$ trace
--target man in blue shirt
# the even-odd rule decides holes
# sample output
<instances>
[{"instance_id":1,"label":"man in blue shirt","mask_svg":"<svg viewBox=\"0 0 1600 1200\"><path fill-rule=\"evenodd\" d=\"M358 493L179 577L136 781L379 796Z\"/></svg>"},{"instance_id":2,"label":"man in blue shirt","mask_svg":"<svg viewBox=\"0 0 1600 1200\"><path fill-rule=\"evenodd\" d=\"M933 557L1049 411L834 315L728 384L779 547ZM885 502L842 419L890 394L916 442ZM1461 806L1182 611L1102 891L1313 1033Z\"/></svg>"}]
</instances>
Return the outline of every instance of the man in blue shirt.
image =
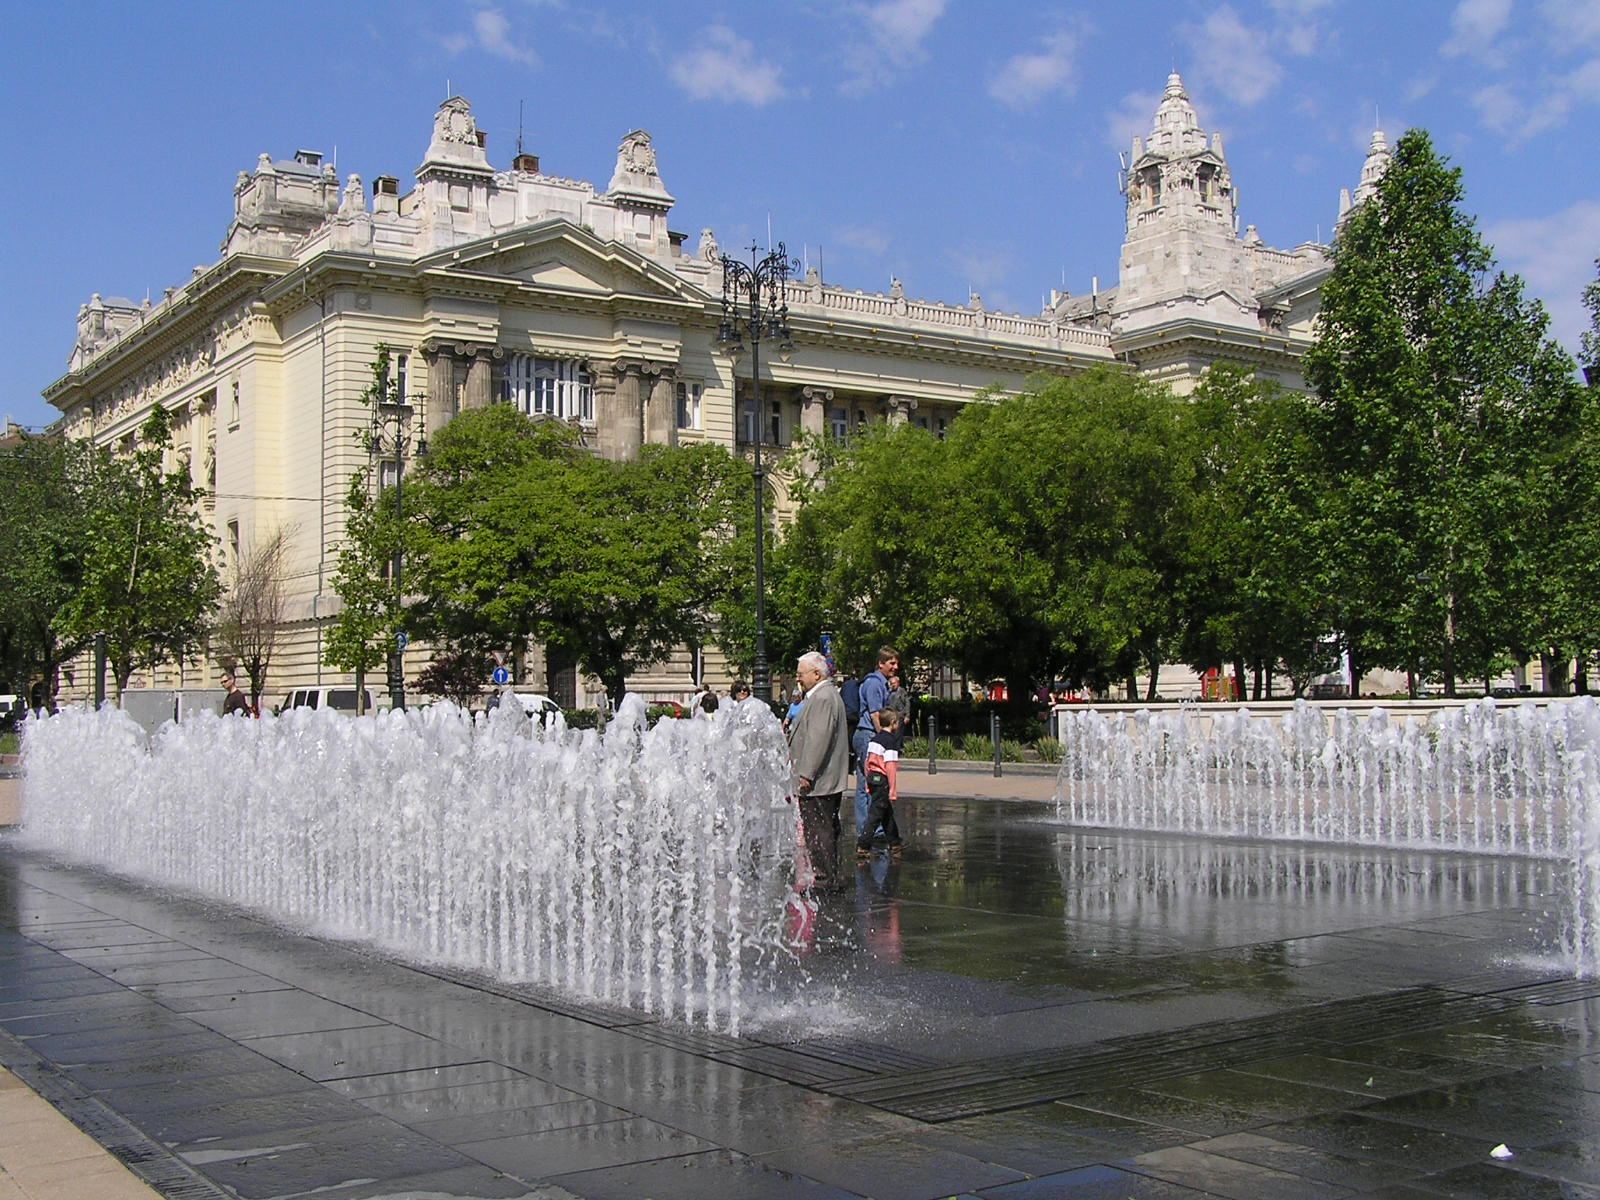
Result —
<instances>
[{"instance_id":1,"label":"man in blue shirt","mask_svg":"<svg viewBox=\"0 0 1600 1200\"><path fill-rule=\"evenodd\" d=\"M856 823L858 838L871 838L876 831L862 828L866 821L869 804L866 764L869 744L874 734L881 730L880 713L889 706L889 677L899 672L899 655L895 649L885 646L878 651L878 669L865 677L860 686L860 716L851 737L856 759Z\"/></svg>"}]
</instances>

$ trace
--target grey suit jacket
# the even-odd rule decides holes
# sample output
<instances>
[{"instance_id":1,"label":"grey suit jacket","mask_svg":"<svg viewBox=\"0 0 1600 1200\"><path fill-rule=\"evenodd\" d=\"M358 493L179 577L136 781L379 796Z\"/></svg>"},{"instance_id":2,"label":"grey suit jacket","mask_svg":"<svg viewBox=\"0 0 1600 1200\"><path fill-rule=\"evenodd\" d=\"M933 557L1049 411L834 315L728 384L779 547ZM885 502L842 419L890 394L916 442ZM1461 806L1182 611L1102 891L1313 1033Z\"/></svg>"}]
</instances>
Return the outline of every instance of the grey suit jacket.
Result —
<instances>
[{"instance_id":1,"label":"grey suit jacket","mask_svg":"<svg viewBox=\"0 0 1600 1200\"><path fill-rule=\"evenodd\" d=\"M810 792L822 795L842 792L850 785L849 764L850 742L846 716L836 683L831 678L820 681L807 695L790 732L790 745L796 793L801 777L813 780Z\"/></svg>"}]
</instances>

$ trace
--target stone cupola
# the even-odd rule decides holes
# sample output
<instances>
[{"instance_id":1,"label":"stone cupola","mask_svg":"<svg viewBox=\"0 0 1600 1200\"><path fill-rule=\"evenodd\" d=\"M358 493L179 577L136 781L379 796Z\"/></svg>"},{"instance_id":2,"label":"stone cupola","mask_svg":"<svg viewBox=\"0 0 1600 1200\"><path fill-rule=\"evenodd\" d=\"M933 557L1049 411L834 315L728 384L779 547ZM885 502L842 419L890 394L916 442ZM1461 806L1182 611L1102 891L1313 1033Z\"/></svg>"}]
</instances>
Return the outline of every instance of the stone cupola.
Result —
<instances>
[{"instance_id":1,"label":"stone cupola","mask_svg":"<svg viewBox=\"0 0 1600 1200\"><path fill-rule=\"evenodd\" d=\"M1358 186L1353 197L1348 189L1341 189L1338 221L1342 224L1348 213L1363 203L1376 193L1379 183L1388 169L1392 156L1383 130L1374 130L1362 169Z\"/></svg>"},{"instance_id":2,"label":"stone cupola","mask_svg":"<svg viewBox=\"0 0 1600 1200\"><path fill-rule=\"evenodd\" d=\"M1172 73L1147 140L1135 136L1121 185L1126 198L1126 232L1117 294L1121 309L1147 309L1145 320L1157 319L1148 307L1192 300L1202 304L1224 292L1233 298L1232 308L1247 311L1252 279L1238 235L1237 197L1220 135L1207 135L1177 73Z\"/></svg>"}]
</instances>

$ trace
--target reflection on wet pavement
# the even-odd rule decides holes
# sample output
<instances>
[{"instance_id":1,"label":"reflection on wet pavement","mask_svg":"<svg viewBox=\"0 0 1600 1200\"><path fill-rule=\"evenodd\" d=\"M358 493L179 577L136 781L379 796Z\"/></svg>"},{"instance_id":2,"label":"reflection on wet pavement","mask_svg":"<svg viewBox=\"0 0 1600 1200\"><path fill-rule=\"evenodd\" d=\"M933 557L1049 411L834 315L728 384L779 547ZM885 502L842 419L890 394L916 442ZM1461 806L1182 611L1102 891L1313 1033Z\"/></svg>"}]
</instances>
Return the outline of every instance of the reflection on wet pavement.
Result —
<instances>
[{"instance_id":1,"label":"reflection on wet pavement","mask_svg":"<svg viewBox=\"0 0 1600 1200\"><path fill-rule=\"evenodd\" d=\"M1057 824L1052 805L924 800L904 803L905 860L874 859L806 914L805 949L739 1039L372 956L359 948L303 938L247 917L51 864L0 842L0 1063L116 1111L141 1134L151 1162L176 1160L195 1188L223 1186L248 1194L519 1196L550 1183L578 1196L1064 1196L1581 1195L1600 1184L1600 983L1569 980L1553 963L1546 897L1561 885L1550 862L1086 831ZM349 1186L357 1168L389 1191ZM1487 1158L1500 1141L1514 1147L1513 1160Z\"/></svg>"}]
</instances>

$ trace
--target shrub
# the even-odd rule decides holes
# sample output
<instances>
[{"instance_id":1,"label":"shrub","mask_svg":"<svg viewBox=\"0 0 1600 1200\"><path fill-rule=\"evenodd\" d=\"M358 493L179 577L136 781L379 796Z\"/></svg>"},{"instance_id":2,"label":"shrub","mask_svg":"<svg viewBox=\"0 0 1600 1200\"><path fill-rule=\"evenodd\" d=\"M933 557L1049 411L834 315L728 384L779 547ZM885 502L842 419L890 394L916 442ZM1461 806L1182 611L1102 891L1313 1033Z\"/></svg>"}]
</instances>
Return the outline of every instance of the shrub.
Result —
<instances>
[{"instance_id":1,"label":"shrub","mask_svg":"<svg viewBox=\"0 0 1600 1200\"><path fill-rule=\"evenodd\" d=\"M963 752L963 757L974 760L983 760L993 758L993 744L986 733L969 732L961 739L961 748Z\"/></svg>"},{"instance_id":2,"label":"shrub","mask_svg":"<svg viewBox=\"0 0 1600 1200\"><path fill-rule=\"evenodd\" d=\"M599 723L599 711L593 707L583 709L575 709L563 710L563 717L568 728L580 730L597 728Z\"/></svg>"},{"instance_id":3,"label":"shrub","mask_svg":"<svg viewBox=\"0 0 1600 1200\"><path fill-rule=\"evenodd\" d=\"M1063 745L1056 739L1048 737L1043 737L1033 746L1042 762L1053 764L1058 764L1063 759Z\"/></svg>"},{"instance_id":4,"label":"shrub","mask_svg":"<svg viewBox=\"0 0 1600 1200\"><path fill-rule=\"evenodd\" d=\"M928 739L924 737L907 737L904 742L901 754L902 759L911 759L918 758L925 759L928 755Z\"/></svg>"},{"instance_id":5,"label":"shrub","mask_svg":"<svg viewBox=\"0 0 1600 1200\"><path fill-rule=\"evenodd\" d=\"M1026 761L1030 758L1027 747L1022 741L1003 737L1001 744L1002 760L1006 762L1019 762Z\"/></svg>"}]
</instances>

